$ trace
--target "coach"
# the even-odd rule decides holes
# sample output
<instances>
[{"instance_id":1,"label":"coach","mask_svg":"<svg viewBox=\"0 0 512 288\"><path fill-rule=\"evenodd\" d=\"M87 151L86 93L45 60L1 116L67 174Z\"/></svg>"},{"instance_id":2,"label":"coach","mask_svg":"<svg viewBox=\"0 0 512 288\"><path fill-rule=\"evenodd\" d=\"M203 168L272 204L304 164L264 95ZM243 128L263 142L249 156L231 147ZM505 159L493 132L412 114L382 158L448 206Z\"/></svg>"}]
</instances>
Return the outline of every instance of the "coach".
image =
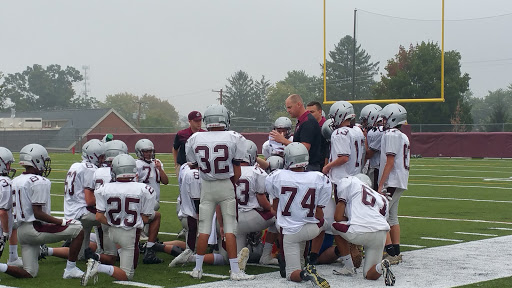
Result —
<instances>
[{"instance_id":1,"label":"coach","mask_svg":"<svg viewBox=\"0 0 512 288\"><path fill-rule=\"evenodd\" d=\"M189 128L178 131L175 137L173 147L173 155L176 172L176 176L179 176L179 172L181 165L187 162L185 152L185 144L189 137L196 132L205 132L206 130L201 129L202 121L202 114L198 111L191 111L188 115Z\"/></svg>"},{"instance_id":2,"label":"coach","mask_svg":"<svg viewBox=\"0 0 512 288\"><path fill-rule=\"evenodd\" d=\"M293 142L301 142L309 150L309 163L306 171L321 171L321 167L324 161L322 153L322 145L321 141L322 137L321 133L321 129L317 121L305 107L302 98L297 94L292 94L286 99L285 104L287 111L292 118L296 118L297 120L295 131L293 137ZM274 130L269 133L274 139L277 142L287 145L291 142L281 134Z\"/></svg>"}]
</instances>

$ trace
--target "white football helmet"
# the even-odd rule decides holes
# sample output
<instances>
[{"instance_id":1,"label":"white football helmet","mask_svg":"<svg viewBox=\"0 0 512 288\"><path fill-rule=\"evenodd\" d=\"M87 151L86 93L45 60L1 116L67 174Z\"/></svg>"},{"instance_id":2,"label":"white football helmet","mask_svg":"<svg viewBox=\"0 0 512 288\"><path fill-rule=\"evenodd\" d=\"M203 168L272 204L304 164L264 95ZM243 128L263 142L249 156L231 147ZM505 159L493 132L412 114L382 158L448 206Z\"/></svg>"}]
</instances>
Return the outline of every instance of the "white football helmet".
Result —
<instances>
[{"instance_id":1,"label":"white football helmet","mask_svg":"<svg viewBox=\"0 0 512 288\"><path fill-rule=\"evenodd\" d=\"M112 162L114 158L118 155L123 154L128 154L128 148L126 144L123 141L119 140L111 140L113 141L106 142L105 145L105 161L110 162Z\"/></svg>"},{"instance_id":2,"label":"white football helmet","mask_svg":"<svg viewBox=\"0 0 512 288\"><path fill-rule=\"evenodd\" d=\"M367 104L361 111L359 121L360 119L360 124L367 127L375 127L375 122L376 124L379 114L379 113L382 109L380 105L374 104Z\"/></svg>"},{"instance_id":3,"label":"white football helmet","mask_svg":"<svg viewBox=\"0 0 512 288\"><path fill-rule=\"evenodd\" d=\"M372 187L372 182L370 178L365 174L360 173L354 176L355 177L365 184L366 185L370 187Z\"/></svg>"},{"instance_id":4,"label":"white football helmet","mask_svg":"<svg viewBox=\"0 0 512 288\"><path fill-rule=\"evenodd\" d=\"M332 132L335 130L333 123L333 119L327 119L322 126L321 129L322 136L328 141L332 140L331 139Z\"/></svg>"},{"instance_id":5,"label":"white football helmet","mask_svg":"<svg viewBox=\"0 0 512 288\"><path fill-rule=\"evenodd\" d=\"M4 147L0 147L0 175L5 176L9 176L7 177L13 178L16 173L16 169L11 168L12 164L15 160L11 151L8 149Z\"/></svg>"},{"instance_id":6,"label":"white football helmet","mask_svg":"<svg viewBox=\"0 0 512 288\"><path fill-rule=\"evenodd\" d=\"M381 109L380 115L385 124L384 125L385 128L394 128L398 126L403 124L407 124L407 112L405 108L399 104L395 103L394 103L386 105L382 110Z\"/></svg>"},{"instance_id":7,"label":"white football helmet","mask_svg":"<svg viewBox=\"0 0 512 288\"><path fill-rule=\"evenodd\" d=\"M283 169L284 165L284 160L282 157L275 155L273 156L269 156L271 157L267 158L267 163L268 161L269 166L267 169L267 170L269 173L277 169Z\"/></svg>"},{"instance_id":8,"label":"white football helmet","mask_svg":"<svg viewBox=\"0 0 512 288\"><path fill-rule=\"evenodd\" d=\"M245 143L246 147L246 152L244 158L243 157L242 161L249 163L251 166L255 164L257 155L257 147L255 143L253 141L246 139Z\"/></svg>"},{"instance_id":9,"label":"white football helmet","mask_svg":"<svg viewBox=\"0 0 512 288\"><path fill-rule=\"evenodd\" d=\"M337 102L333 104L330 108L329 113L329 118L333 119L333 124L335 128L339 127L340 124L346 120L350 119L351 120L355 118L356 116L354 112L354 109L352 104L346 101L337 101Z\"/></svg>"},{"instance_id":10,"label":"white football helmet","mask_svg":"<svg viewBox=\"0 0 512 288\"><path fill-rule=\"evenodd\" d=\"M304 167L304 168L308 165L309 161L309 153L306 147L302 143L298 142L292 142L285 147L284 152L284 168L287 169L297 168Z\"/></svg>"},{"instance_id":11,"label":"white football helmet","mask_svg":"<svg viewBox=\"0 0 512 288\"><path fill-rule=\"evenodd\" d=\"M148 162L152 161L155 157L155 151L154 144L148 139L140 139L140 140L136 142L135 148L136 156L141 160ZM145 159L143 151L150 151L152 152L151 157L150 159Z\"/></svg>"},{"instance_id":12,"label":"white football helmet","mask_svg":"<svg viewBox=\"0 0 512 288\"><path fill-rule=\"evenodd\" d=\"M275 120L273 129L286 129L286 132L284 136L288 139L291 135L292 122L291 121L288 117L280 117Z\"/></svg>"},{"instance_id":13,"label":"white football helmet","mask_svg":"<svg viewBox=\"0 0 512 288\"><path fill-rule=\"evenodd\" d=\"M112 164L112 168L111 170L113 175L112 175L114 179L123 178L132 178L136 177L136 163L134 158L128 154L120 154L113 159Z\"/></svg>"},{"instance_id":14,"label":"white football helmet","mask_svg":"<svg viewBox=\"0 0 512 288\"><path fill-rule=\"evenodd\" d=\"M82 146L82 159L93 164L97 166L100 166L103 161L105 153L105 147L103 142L97 139L91 139Z\"/></svg>"},{"instance_id":15,"label":"white football helmet","mask_svg":"<svg viewBox=\"0 0 512 288\"><path fill-rule=\"evenodd\" d=\"M46 149L42 146L38 144L28 144L21 149L20 154L20 160L19 164L22 166L30 166L35 168L38 170L38 174L44 177L46 177L50 174L51 170L51 160Z\"/></svg>"},{"instance_id":16,"label":"white football helmet","mask_svg":"<svg viewBox=\"0 0 512 288\"><path fill-rule=\"evenodd\" d=\"M203 120L205 124L207 129L211 128L220 127L224 128L224 130L229 130L230 121L230 117L229 112L225 106L217 104L211 105L205 110Z\"/></svg>"}]
</instances>

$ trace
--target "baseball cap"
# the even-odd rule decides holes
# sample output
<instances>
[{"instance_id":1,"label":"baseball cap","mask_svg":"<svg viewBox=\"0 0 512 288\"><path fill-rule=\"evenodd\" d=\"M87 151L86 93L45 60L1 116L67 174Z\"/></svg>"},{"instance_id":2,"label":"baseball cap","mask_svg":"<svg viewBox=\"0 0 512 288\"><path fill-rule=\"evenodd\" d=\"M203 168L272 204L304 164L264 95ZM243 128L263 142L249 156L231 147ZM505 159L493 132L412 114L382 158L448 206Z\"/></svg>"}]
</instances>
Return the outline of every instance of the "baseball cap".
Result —
<instances>
[{"instance_id":1,"label":"baseball cap","mask_svg":"<svg viewBox=\"0 0 512 288\"><path fill-rule=\"evenodd\" d=\"M202 118L202 116L200 112L198 111L193 111L188 114L188 118L189 122L191 120L198 121L196 120L201 120Z\"/></svg>"}]
</instances>

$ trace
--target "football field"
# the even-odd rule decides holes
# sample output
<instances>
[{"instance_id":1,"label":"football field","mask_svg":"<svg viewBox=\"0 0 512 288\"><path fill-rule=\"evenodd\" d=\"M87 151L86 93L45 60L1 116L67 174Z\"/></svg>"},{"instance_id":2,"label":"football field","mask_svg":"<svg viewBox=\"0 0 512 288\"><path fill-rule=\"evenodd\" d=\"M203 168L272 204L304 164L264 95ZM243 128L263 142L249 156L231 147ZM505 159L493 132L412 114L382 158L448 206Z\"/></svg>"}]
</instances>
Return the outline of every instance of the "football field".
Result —
<instances>
[{"instance_id":1,"label":"football field","mask_svg":"<svg viewBox=\"0 0 512 288\"><path fill-rule=\"evenodd\" d=\"M508 268L510 256L503 251L512 240L512 224L511 214L512 200L512 160L492 159L464 159L420 158L411 160L409 188L402 197L399 210L401 229L401 249L404 253L404 263L393 267L398 287L449 287L501 278L491 282L479 283L477 287L503 287L512 286L512 269ZM100 275L96 287L178 287L203 283L205 287L221 287L231 284L226 282L206 283L213 281L222 281L222 277L228 276L228 266L204 266L204 272L212 275L198 281L179 271L191 271L195 265L189 264L183 267L169 268L168 264L174 258L165 254L158 254L166 262L155 265L144 265L140 259L132 285L113 284L113 279L104 274ZM1 285L16 287L79 287L79 279L63 280L62 275L66 260L52 257L39 261L40 267L38 278L20 280L0 273ZM176 216L175 207L178 194L177 180L171 167L173 162L170 154L161 154L157 157L163 162L170 179L170 184L161 188L161 203L162 223L159 238L162 242L176 239L175 234L182 229ZM65 174L72 163L80 160L80 154L52 153L52 172L49 177L52 182L52 211L55 216L62 216L64 183ZM247 274L260 274L255 281L236 283L248 287L265 286L309 287L309 284L296 284L288 283L278 277L274 267L247 266ZM383 279L373 283L362 279L361 270L356 277L349 279L332 275L332 270L335 266L322 266L318 269L331 283L332 287L352 286L361 287L384 287ZM8 254L6 249L0 261L5 263ZM77 264L84 271L85 262ZM486 270L474 266L487 266ZM418 275L431 276L422 278Z\"/></svg>"}]
</instances>

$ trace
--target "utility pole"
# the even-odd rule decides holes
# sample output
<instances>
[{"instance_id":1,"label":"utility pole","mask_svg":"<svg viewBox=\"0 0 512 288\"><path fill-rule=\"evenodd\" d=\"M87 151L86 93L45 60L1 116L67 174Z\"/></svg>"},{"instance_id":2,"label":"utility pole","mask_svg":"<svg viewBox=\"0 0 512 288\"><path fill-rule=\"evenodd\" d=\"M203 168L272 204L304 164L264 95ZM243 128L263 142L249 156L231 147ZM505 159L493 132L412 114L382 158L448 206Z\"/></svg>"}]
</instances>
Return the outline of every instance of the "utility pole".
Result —
<instances>
[{"instance_id":1,"label":"utility pole","mask_svg":"<svg viewBox=\"0 0 512 288\"><path fill-rule=\"evenodd\" d=\"M357 9L355 9L354 12L354 18L353 37L353 52L352 59L353 57L352 68L352 93L354 101L356 99L355 88L355 79L356 59L356 33L357 13Z\"/></svg>"},{"instance_id":2,"label":"utility pole","mask_svg":"<svg viewBox=\"0 0 512 288\"><path fill-rule=\"evenodd\" d=\"M214 92L219 93L220 97L221 98L218 98L220 102L221 106L222 104L222 96L223 90L222 88L219 90L212 90L212 92Z\"/></svg>"},{"instance_id":3,"label":"utility pole","mask_svg":"<svg viewBox=\"0 0 512 288\"><path fill-rule=\"evenodd\" d=\"M82 68L84 72L84 89L83 94L84 98L87 98L88 96L88 81L87 83L88 78L87 71L91 68L87 65L83 65Z\"/></svg>"},{"instance_id":4,"label":"utility pole","mask_svg":"<svg viewBox=\"0 0 512 288\"><path fill-rule=\"evenodd\" d=\"M139 97L137 101L134 102L137 104L138 104L138 110L136 120L137 118L137 127L140 128L140 123L141 115L141 109L143 104L148 104L148 103L141 100L140 97ZM145 120L145 115L143 117Z\"/></svg>"}]
</instances>

